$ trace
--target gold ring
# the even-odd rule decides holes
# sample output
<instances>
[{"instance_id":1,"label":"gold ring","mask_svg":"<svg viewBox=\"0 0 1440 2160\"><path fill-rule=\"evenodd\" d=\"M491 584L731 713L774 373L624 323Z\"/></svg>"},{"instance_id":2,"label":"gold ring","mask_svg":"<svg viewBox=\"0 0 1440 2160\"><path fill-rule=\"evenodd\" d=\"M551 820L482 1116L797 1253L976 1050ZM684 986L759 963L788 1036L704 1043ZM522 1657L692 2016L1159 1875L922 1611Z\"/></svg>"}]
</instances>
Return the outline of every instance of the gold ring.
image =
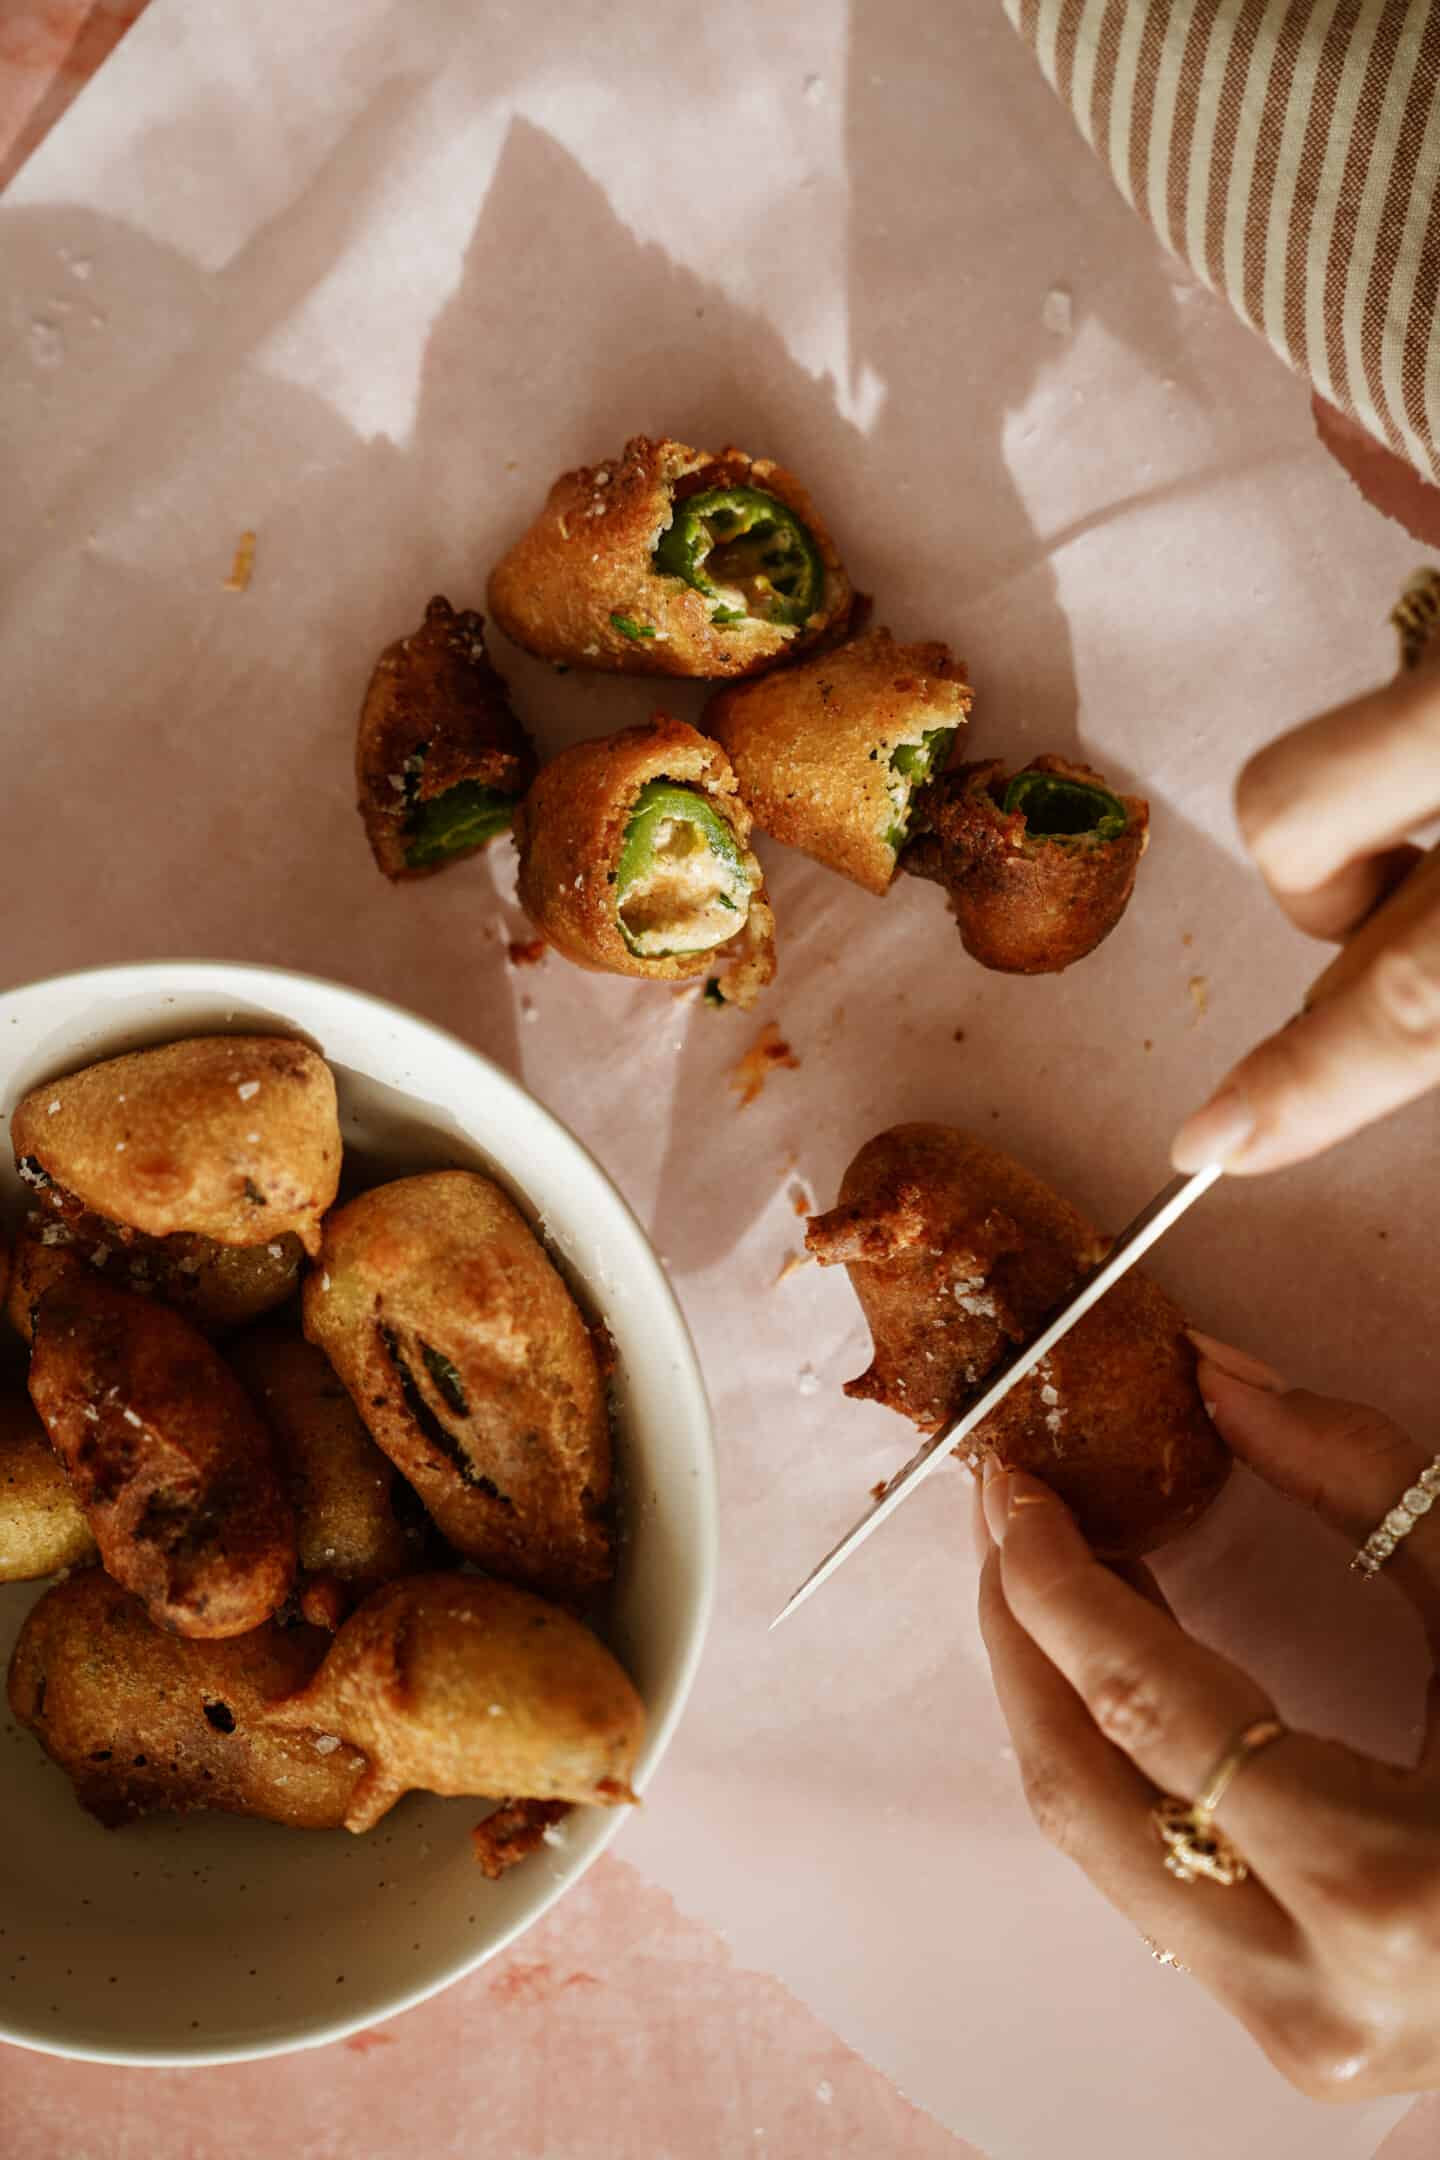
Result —
<instances>
[{"instance_id":1,"label":"gold ring","mask_svg":"<svg viewBox=\"0 0 1440 2160\"><path fill-rule=\"evenodd\" d=\"M1183 1973L1188 1973L1190 1969L1184 1965L1172 1951L1162 1947L1147 1935L1143 1940L1154 1961L1161 1965Z\"/></svg>"},{"instance_id":2,"label":"gold ring","mask_svg":"<svg viewBox=\"0 0 1440 2160\"><path fill-rule=\"evenodd\" d=\"M1202 1877L1227 1888L1245 1880L1250 1870L1245 1859L1214 1825L1213 1816L1235 1775L1254 1755L1289 1731L1280 1719L1268 1715L1247 1725L1218 1759L1195 1799L1188 1802L1176 1796L1164 1796L1151 1813L1166 1849L1165 1867L1187 1885Z\"/></svg>"},{"instance_id":3,"label":"gold ring","mask_svg":"<svg viewBox=\"0 0 1440 2160\"><path fill-rule=\"evenodd\" d=\"M1440 626L1440 571L1428 566L1417 572L1408 582L1389 618L1399 637L1401 670L1413 670L1422 662Z\"/></svg>"}]
</instances>

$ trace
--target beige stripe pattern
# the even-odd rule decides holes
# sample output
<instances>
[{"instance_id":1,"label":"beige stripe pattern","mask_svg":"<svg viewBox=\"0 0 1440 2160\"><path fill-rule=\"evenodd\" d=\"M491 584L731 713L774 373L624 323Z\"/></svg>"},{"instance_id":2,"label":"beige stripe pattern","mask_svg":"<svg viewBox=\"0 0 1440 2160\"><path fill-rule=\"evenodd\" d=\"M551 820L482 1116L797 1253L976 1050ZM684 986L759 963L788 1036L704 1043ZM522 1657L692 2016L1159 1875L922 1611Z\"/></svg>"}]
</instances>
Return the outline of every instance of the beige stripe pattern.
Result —
<instances>
[{"instance_id":1,"label":"beige stripe pattern","mask_svg":"<svg viewBox=\"0 0 1440 2160\"><path fill-rule=\"evenodd\" d=\"M1181 256L1326 397L1433 479L1440 482L1440 0L1004 0L1007 12L1128 200Z\"/></svg>"}]
</instances>

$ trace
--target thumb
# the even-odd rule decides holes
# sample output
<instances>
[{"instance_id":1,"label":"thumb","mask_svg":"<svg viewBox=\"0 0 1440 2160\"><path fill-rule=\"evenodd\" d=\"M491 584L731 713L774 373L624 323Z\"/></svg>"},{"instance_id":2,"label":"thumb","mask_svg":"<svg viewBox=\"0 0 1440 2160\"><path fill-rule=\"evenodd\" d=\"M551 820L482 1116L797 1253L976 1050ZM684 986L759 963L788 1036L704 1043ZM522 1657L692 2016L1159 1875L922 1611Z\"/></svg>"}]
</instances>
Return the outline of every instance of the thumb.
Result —
<instances>
[{"instance_id":1,"label":"thumb","mask_svg":"<svg viewBox=\"0 0 1440 2160\"><path fill-rule=\"evenodd\" d=\"M1287 1387L1283 1379L1260 1362L1209 1337L1191 1333L1201 1357L1196 1379L1218 1431L1232 1451L1277 1490L1311 1510L1358 1548L1403 1500L1420 1518L1398 1545L1383 1570L1413 1599L1432 1634L1440 1637L1440 1495L1435 1506L1417 1482L1432 1460L1426 1449L1384 1413L1371 1407Z\"/></svg>"}]
</instances>

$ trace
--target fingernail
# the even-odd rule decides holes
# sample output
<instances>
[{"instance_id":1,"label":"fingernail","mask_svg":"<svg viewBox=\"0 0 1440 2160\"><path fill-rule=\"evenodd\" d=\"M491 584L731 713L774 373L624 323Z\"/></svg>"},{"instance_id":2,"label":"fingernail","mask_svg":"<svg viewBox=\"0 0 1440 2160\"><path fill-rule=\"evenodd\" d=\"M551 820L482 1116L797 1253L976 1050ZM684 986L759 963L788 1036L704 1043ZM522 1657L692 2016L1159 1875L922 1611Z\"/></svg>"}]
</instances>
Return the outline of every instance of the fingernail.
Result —
<instances>
[{"instance_id":1,"label":"fingernail","mask_svg":"<svg viewBox=\"0 0 1440 2160\"><path fill-rule=\"evenodd\" d=\"M1288 1382L1272 1367L1250 1354L1194 1329L1187 1329L1186 1334L1201 1356L1229 1376L1261 1390L1277 1393L1287 1392ZM1207 1402L1205 1406L1208 1414L1214 1406Z\"/></svg>"},{"instance_id":2,"label":"fingernail","mask_svg":"<svg viewBox=\"0 0 1440 2160\"><path fill-rule=\"evenodd\" d=\"M985 1521L990 1534L996 1543L1003 1546L1008 1526L1009 1508L1008 1478L992 1457L987 1461L982 1496Z\"/></svg>"},{"instance_id":3,"label":"fingernail","mask_svg":"<svg viewBox=\"0 0 1440 2160\"><path fill-rule=\"evenodd\" d=\"M995 1464L993 1474L988 1476L983 1491L983 1501L986 1521L991 1535L997 1544L1003 1545L1009 1528L1020 1511L1028 1507L1053 1502L1054 1496L1042 1482L1021 1471L1005 1469L1003 1465Z\"/></svg>"},{"instance_id":4,"label":"fingernail","mask_svg":"<svg viewBox=\"0 0 1440 2160\"><path fill-rule=\"evenodd\" d=\"M977 1478L974 1484L972 1514L972 1533L976 1557L982 1568L989 1553L991 1542L983 1504L983 1491L981 1481Z\"/></svg>"},{"instance_id":5,"label":"fingernail","mask_svg":"<svg viewBox=\"0 0 1440 2160\"><path fill-rule=\"evenodd\" d=\"M1256 1123L1254 1112L1239 1089L1227 1086L1182 1125L1172 1142L1171 1161L1177 1171L1192 1172L1215 1163L1225 1164L1236 1155L1253 1133Z\"/></svg>"}]
</instances>

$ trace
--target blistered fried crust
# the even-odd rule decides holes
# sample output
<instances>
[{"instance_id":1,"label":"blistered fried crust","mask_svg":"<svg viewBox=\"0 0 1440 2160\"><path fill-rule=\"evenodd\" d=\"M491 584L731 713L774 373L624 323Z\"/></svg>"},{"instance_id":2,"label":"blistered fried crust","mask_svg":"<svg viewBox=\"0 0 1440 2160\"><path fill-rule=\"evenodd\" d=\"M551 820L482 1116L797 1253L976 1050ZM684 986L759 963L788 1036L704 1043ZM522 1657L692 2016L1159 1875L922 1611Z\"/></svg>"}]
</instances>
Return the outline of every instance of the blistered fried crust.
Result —
<instances>
[{"instance_id":1,"label":"blistered fried crust","mask_svg":"<svg viewBox=\"0 0 1440 2160\"><path fill-rule=\"evenodd\" d=\"M95 1544L84 1515L33 1407L22 1392L7 1389L0 1397L0 1583L35 1580L95 1558Z\"/></svg>"},{"instance_id":2,"label":"blistered fried crust","mask_svg":"<svg viewBox=\"0 0 1440 2160\"><path fill-rule=\"evenodd\" d=\"M263 1316L297 1292L304 1253L299 1238L290 1231L262 1246L228 1247L185 1232L155 1239L94 1214L57 1185L40 1187L17 1240L7 1308L16 1331L28 1342L34 1304L67 1263L91 1267L107 1282L173 1306L205 1334L218 1338Z\"/></svg>"},{"instance_id":3,"label":"blistered fried crust","mask_svg":"<svg viewBox=\"0 0 1440 2160\"><path fill-rule=\"evenodd\" d=\"M514 1206L488 1178L455 1170L403 1179L365 1193L328 1217L320 1268L307 1277L303 1302L305 1333L325 1353L374 1438L415 1490L450 1544L494 1573L561 1596L580 1598L610 1577L613 1561L606 1519L612 1472L606 1402L589 1333L565 1285Z\"/></svg>"},{"instance_id":4,"label":"blistered fried crust","mask_svg":"<svg viewBox=\"0 0 1440 2160\"><path fill-rule=\"evenodd\" d=\"M495 567L488 584L488 610L509 638L543 659L578 667L638 674L718 678L754 674L785 654L803 650L845 619L852 604L851 586L813 502L794 475L768 459L755 460L731 446L714 455L675 442L636 436L619 459L565 473L553 484L542 513ZM777 497L804 523L825 567L823 605L802 627L787 627L750 619L719 628L711 622L709 600L677 577L656 574L651 560L657 543L672 521L674 500L719 487L750 487Z\"/></svg>"},{"instance_id":5,"label":"blistered fried crust","mask_svg":"<svg viewBox=\"0 0 1440 2160\"><path fill-rule=\"evenodd\" d=\"M193 1642L156 1629L139 1601L94 1568L54 1586L38 1601L22 1627L8 1670L11 1711L71 1779L80 1803L111 1828L152 1812L210 1809L262 1817L298 1828L331 1829L342 1826L365 1764L363 1758L332 1735L274 1728L265 1717L269 1704L304 1687L317 1669L330 1638L305 1626L282 1628L272 1623L227 1641Z\"/></svg>"},{"instance_id":6,"label":"blistered fried crust","mask_svg":"<svg viewBox=\"0 0 1440 2160\"><path fill-rule=\"evenodd\" d=\"M267 1713L276 1729L332 1733L367 1756L368 1770L351 1797L345 1825L356 1833L369 1829L409 1790L615 1805L633 1800L631 1780L644 1728L644 1706L614 1656L573 1616L509 1585L465 1574L406 1577L379 1590L344 1625L310 1686Z\"/></svg>"},{"instance_id":7,"label":"blistered fried crust","mask_svg":"<svg viewBox=\"0 0 1440 2160\"><path fill-rule=\"evenodd\" d=\"M645 784L661 778L700 790L730 826L743 853L748 853L752 823L723 750L687 724L659 714L649 724L569 747L543 768L516 817L515 835L520 854L518 897L527 914L550 943L573 963L592 970L671 981L713 974L723 999L748 1009L775 974L774 921L762 881L753 890L745 927L730 943L712 950L647 957L632 952L621 930L615 905L618 867L626 830Z\"/></svg>"},{"instance_id":8,"label":"blistered fried crust","mask_svg":"<svg viewBox=\"0 0 1440 2160\"><path fill-rule=\"evenodd\" d=\"M897 821L897 802L889 784L893 751L939 728L963 728L974 695L944 643L896 644L887 629L879 629L798 664L777 669L758 681L717 691L704 709L705 728L725 747L734 768L742 800L762 830L882 896L896 873L896 850L889 836Z\"/></svg>"},{"instance_id":9,"label":"blistered fried crust","mask_svg":"<svg viewBox=\"0 0 1440 2160\"><path fill-rule=\"evenodd\" d=\"M519 798L532 779L537 765L532 744L511 709L506 684L491 664L485 648L482 616L472 611L455 612L443 596L431 600L421 627L383 649L365 694L357 733L356 768L360 812L377 865L387 877L398 881L427 876L447 866L443 860L417 865L407 862L407 824L417 807L468 781Z\"/></svg>"},{"instance_id":10,"label":"blistered fried crust","mask_svg":"<svg viewBox=\"0 0 1440 2160\"><path fill-rule=\"evenodd\" d=\"M294 1524L278 1483L268 1434L240 1384L205 1339L175 1312L101 1282L91 1271L72 1264L34 1308L29 1391L111 1576L141 1597L157 1623L192 1637L226 1637L253 1629L277 1609L289 1591L295 1568Z\"/></svg>"},{"instance_id":11,"label":"blistered fried crust","mask_svg":"<svg viewBox=\"0 0 1440 2160\"><path fill-rule=\"evenodd\" d=\"M1104 1242L1079 1213L1011 1158L957 1131L935 1125L898 1125L868 1142L845 1173L837 1209L811 1220L806 1244L821 1264L845 1263L871 1331L873 1363L845 1392L900 1411L926 1432L936 1432L1013 1343L1027 1338L1104 1251ZM1216 1497L1230 1464L1194 1386L1196 1360L1177 1307L1152 1283L1132 1269L978 1428L967 1446L1042 1477L1071 1505L1096 1549L1113 1556L1147 1552L1187 1526Z\"/></svg>"},{"instance_id":12,"label":"blistered fried crust","mask_svg":"<svg viewBox=\"0 0 1440 2160\"><path fill-rule=\"evenodd\" d=\"M200 1037L109 1060L34 1089L21 1101L12 1118L12 1139L21 1177L40 1190L48 1178L97 1214L154 1237L193 1232L226 1246L266 1245L292 1231L310 1253L318 1250L320 1218L335 1198L341 1151L334 1081L324 1061L304 1044L284 1037Z\"/></svg>"},{"instance_id":13,"label":"blistered fried crust","mask_svg":"<svg viewBox=\"0 0 1440 2160\"><path fill-rule=\"evenodd\" d=\"M1126 830L1108 841L1095 836L1061 839L1029 834L1023 812L1005 813L998 804L1010 774L994 760L957 767L916 794L911 840L902 853L901 868L945 887L965 949L988 969L1023 974L1061 971L1096 948L1119 922L1133 891L1138 865L1148 843L1149 804L1137 797L1117 796L1127 812ZM1046 754L1024 768L1109 788L1101 775L1087 766Z\"/></svg>"},{"instance_id":14,"label":"blistered fried crust","mask_svg":"<svg viewBox=\"0 0 1440 2160\"><path fill-rule=\"evenodd\" d=\"M296 1591L307 1620L331 1628L375 1587L421 1564L421 1542L402 1527L395 1510L396 1471L370 1436L327 1357L293 1329L278 1324L243 1336L231 1349L231 1360L272 1432L282 1477L295 1517L299 1574Z\"/></svg>"}]
</instances>

